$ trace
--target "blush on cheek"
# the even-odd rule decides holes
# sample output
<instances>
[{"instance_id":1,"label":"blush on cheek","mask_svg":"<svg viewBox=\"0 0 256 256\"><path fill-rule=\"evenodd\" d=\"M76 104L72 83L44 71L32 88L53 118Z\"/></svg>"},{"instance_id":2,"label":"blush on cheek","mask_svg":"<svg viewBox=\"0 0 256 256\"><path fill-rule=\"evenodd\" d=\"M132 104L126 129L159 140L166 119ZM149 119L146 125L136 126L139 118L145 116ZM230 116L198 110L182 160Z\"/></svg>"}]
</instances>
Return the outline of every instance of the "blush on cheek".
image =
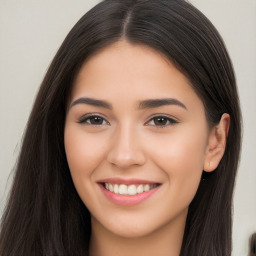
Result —
<instances>
[{"instance_id":1,"label":"blush on cheek","mask_svg":"<svg viewBox=\"0 0 256 256\"><path fill-rule=\"evenodd\" d=\"M75 130L72 132L72 127L71 127L65 131L65 146L66 154L71 171L77 169L77 170L81 169L85 171L88 170L93 170L100 161L99 161L104 153L104 144L98 136L92 135L94 136L86 135L84 130L79 131ZM70 136L71 133L74 136Z\"/></svg>"},{"instance_id":2,"label":"blush on cheek","mask_svg":"<svg viewBox=\"0 0 256 256\"><path fill-rule=\"evenodd\" d=\"M203 169L204 154L203 153L203 147L200 143L196 142L190 144L191 141L185 141L179 140L183 142L175 143L170 143L168 147L167 147L162 150L155 151L154 160L158 165L161 169L165 171L169 178L170 186L175 186L174 190L176 191L179 198L183 200L192 200L197 190L200 180Z\"/></svg>"}]
</instances>

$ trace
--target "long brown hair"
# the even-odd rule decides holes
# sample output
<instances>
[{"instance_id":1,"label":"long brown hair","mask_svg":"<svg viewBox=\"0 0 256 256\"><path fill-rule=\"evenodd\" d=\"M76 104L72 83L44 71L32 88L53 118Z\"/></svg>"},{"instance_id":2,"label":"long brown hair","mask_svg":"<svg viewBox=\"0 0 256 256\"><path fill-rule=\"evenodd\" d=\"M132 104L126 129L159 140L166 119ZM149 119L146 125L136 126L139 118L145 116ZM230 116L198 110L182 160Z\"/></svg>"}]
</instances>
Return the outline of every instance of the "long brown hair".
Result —
<instances>
[{"instance_id":1,"label":"long brown hair","mask_svg":"<svg viewBox=\"0 0 256 256\"><path fill-rule=\"evenodd\" d=\"M229 113L231 120L225 153L217 169L211 174L204 173L196 195L189 208L186 226L181 253L182 256L227 256L231 254L232 197L239 157L241 136L240 110L235 79L231 62L222 39L210 21L199 11L184 0L105 0L97 5L81 18L67 36L54 58L42 83L29 119L17 165L14 181L2 222L0 238L0 255L87 255L91 230L89 212L78 196L71 178L65 154L63 137L65 116L65 105L75 77L83 62L95 52L123 38L131 43L147 45L166 55L190 81L192 86L203 102L209 124L213 125L218 123L223 113Z\"/></svg>"}]
</instances>

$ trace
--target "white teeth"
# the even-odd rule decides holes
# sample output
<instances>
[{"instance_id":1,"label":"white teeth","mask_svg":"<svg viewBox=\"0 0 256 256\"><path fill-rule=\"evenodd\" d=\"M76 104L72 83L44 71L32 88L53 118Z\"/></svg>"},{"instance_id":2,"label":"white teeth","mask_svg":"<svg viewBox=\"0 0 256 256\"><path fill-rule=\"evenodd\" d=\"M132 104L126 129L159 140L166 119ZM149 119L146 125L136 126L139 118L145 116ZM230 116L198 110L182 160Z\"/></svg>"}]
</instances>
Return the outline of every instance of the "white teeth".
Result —
<instances>
[{"instance_id":1,"label":"white teeth","mask_svg":"<svg viewBox=\"0 0 256 256\"><path fill-rule=\"evenodd\" d=\"M109 186L108 190L112 192L114 191L113 185L111 184L109 184ZM106 182L106 184L107 184L107 183Z\"/></svg>"},{"instance_id":2,"label":"white teeth","mask_svg":"<svg viewBox=\"0 0 256 256\"><path fill-rule=\"evenodd\" d=\"M119 189L117 184L115 184L114 187L114 193L118 194L119 193Z\"/></svg>"},{"instance_id":3,"label":"white teeth","mask_svg":"<svg viewBox=\"0 0 256 256\"><path fill-rule=\"evenodd\" d=\"M149 191L150 190L158 186L156 185L158 184L144 184L134 185L136 184L128 185L128 186L124 184L117 184L105 183L105 188L110 191L116 194L127 195L134 195Z\"/></svg>"},{"instance_id":4,"label":"white teeth","mask_svg":"<svg viewBox=\"0 0 256 256\"><path fill-rule=\"evenodd\" d=\"M137 193L142 193L143 191L143 185L139 185L137 188Z\"/></svg>"},{"instance_id":5,"label":"white teeth","mask_svg":"<svg viewBox=\"0 0 256 256\"><path fill-rule=\"evenodd\" d=\"M122 184L119 186L119 194L123 195L127 195L127 186Z\"/></svg>"},{"instance_id":6,"label":"white teeth","mask_svg":"<svg viewBox=\"0 0 256 256\"><path fill-rule=\"evenodd\" d=\"M144 191L149 191L150 190L150 186L147 184L145 185L144 186Z\"/></svg>"},{"instance_id":7,"label":"white teeth","mask_svg":"<svg viewBox=\"0 0 256 256\"><path fill-rule=\"evenodd\" d=\"M129 185L128 188L128 192L127 190L128 194L129 195L133 195L137 194L136 186L134 185Z\"/></svg>"}]
</instances>

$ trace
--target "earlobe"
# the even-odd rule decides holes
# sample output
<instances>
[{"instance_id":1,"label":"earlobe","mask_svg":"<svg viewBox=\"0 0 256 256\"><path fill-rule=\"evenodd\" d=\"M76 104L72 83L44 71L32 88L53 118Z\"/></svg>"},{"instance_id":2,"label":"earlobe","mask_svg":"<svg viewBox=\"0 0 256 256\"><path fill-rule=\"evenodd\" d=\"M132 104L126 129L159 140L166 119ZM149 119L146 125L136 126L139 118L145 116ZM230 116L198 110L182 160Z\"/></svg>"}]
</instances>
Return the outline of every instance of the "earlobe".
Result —
<instances>
[{"instance_id":1,"label":"earlobe","mask_svg":"<svg viewBox=\"0 0 256 256\"><path fill-rule=\"evenodd\" d=\"M213 171L217 168L219 163L224 155L229 128L230 122L230 118L229 114L225 113L224 113L221 118L219 123L211 129L209 136L208 143L206 150L205 162L204 163L204 171L209 172Z\"/></svg>"}]
</instances>

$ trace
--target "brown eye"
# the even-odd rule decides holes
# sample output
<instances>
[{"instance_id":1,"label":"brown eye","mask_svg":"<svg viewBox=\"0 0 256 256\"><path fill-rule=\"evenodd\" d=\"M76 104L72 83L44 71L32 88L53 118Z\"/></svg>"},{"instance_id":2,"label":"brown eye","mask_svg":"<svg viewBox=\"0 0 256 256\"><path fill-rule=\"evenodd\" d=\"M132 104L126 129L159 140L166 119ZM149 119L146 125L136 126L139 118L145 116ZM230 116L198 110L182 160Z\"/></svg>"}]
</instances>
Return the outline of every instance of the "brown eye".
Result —
<instances>
[{"instance_id":1,"label":"brown eye","mask_svg":"<svg viewBox=\"0 0 256 256\"><path fill-rule=\"evenodd\" d=\"M150 120L147 124L148 125L154 126L163 127L171 125L178 123L177 121L169 117L162 116L158 116L156 117L155 117L151 119Z\"/></svg>"},{"instance_id":2,"label":"brown eye","mask_svg":"<svg viewBox=\"0 0 256 256\"><path fill-rule=\"evenodd\" d=\"M90 115L92 116L86 116L82 118L79 122L79 123L91 125L104 125L109 124L105 119L99 116L95 115Z\"/></svg>"},{"instance_id":3,"label":"brown eye","mask_svg":"<svg viewBox=\"0 0 256 256\"><path fill-rule=\"evenodd\" d=\"M154 119L152 120L154 120L154 124L157 125L158 125L162 126L167 124L168 123L168 119L164 117L158 117Z\"/></svg>"},{"instance_id":4,"label":"brown eye","mask_svg":"<svg viewBox=\"0 0 256 256\"><path fill-rule=\"evenodd\" d=\"M103 118L96 116L94 117L92 117L86 120L89 121L90 124L97 125L102 125L104 120L103 119Z\"/></svg>"}]
</instances>

